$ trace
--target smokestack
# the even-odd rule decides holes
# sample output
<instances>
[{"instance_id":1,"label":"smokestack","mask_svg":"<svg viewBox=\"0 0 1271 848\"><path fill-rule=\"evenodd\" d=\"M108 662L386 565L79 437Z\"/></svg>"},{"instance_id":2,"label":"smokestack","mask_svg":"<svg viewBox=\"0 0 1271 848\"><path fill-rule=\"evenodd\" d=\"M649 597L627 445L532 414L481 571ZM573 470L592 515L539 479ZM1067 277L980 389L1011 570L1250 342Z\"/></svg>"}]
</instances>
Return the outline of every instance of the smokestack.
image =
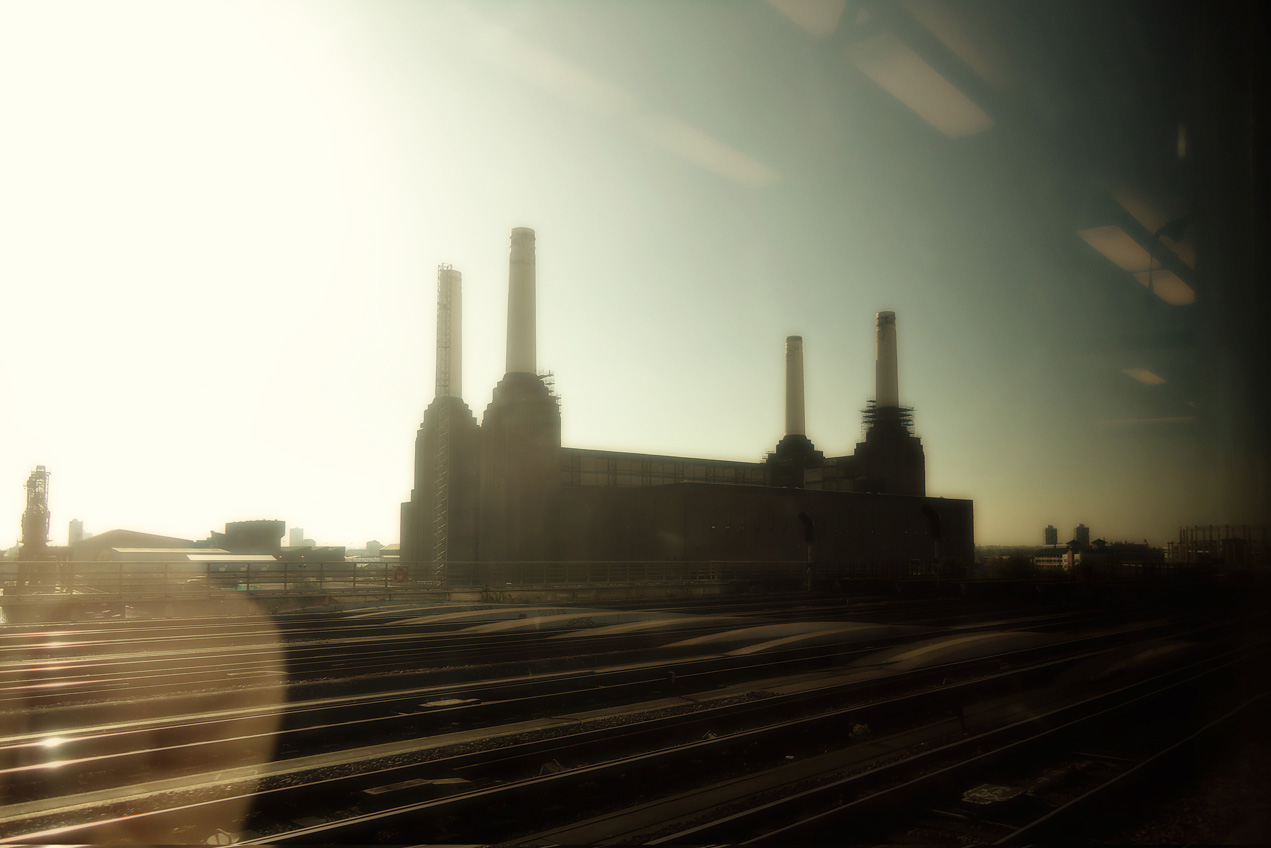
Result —
<instances>
[{"instance_id":1,"label":"smokestack","mask_svg":"<svg viewBox=\"0 0 1271 848\"><path fill-rule=\"evenodd\" d=\"M462 348L461 339L461 273L450 266L443 264L438 269L437 344L435 397L460 397L462 388L461 377Z\"/></svg>"},{"instance_id":2,"label":"smokestack","mask_svg":"<svg viewBox=\"0 0 1271 848\"><path fill-rule=\"evenodd\" d=\"M785 434L805 436L804 374L803 369L803 342L801 336L789 336L786 340L786 389Z\"/></svg>"},{"instance_id":3,"label":"smokestack","mask_svg":"<svg viewBox=\"0 0 1271 848\"><path fill-rule=\"evenodd\" d=\"M518 227L511 230L511 244L509 278L507 350L506 373L523 373L536 374L535 297L535 234L532 228Z\"/></svg>"},{"instance_id":4,"label":"smokestack","mask_svg":"<svg viewBox=\"0 0 1271 848\"><path fill-rule=\"evenodd\" d=\"M877 312L876 392L876 407L880 409L899 407L896 335L896 320L894 311Z\"/></svg>"}]
</instances>

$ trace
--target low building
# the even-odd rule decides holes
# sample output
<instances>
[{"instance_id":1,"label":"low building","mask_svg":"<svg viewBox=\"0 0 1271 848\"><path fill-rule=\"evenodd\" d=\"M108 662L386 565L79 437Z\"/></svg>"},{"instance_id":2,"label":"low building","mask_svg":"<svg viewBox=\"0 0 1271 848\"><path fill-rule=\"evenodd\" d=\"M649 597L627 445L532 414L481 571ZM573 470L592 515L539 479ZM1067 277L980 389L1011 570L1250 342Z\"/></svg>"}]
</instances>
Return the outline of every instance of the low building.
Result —
<instances>
[{"instance_id":1,"label":"low building","mask_svg":"<svg viewBox=\"0 0 1271 848\"><path fill-rule=\"evenodd\" d=\"M224 549L232 553L279 555L282 549L281 541L286 531L286 523L280 520L253 520L226 523L224 533L212 532L207 542L210 546Z\"/></svg>"},{"instance_id":2,"label":"low building","mask_svg":"<svg viewBox=\"0 0 1271 848\"><path fill-rule=\"evenodd\" d=\"M285 563L294 563L344 562L346 558L346 546L317 546L307 545L296 547L289 546L282 549L278 559Z\"/></svg>"},{"instance_id":3,"label":"low building","mask_svg":"<svg viewBox=\"0 0 1271 848\"><path fill-rule=\"evenodd\" d=\"M70 545L70 561L75 562L86 562L113 558L112 551L116 549L189 549L197 547L197 543L192 540L120 529L116 529L97 534Z\"/></svg>"},{"instance_id":4,"label":"low building","mask_svg":"<svg viewBox=\"0 0 1271 848\"><path fill-rule=\"evenodd\" d=\"M1069 572L1081 564L1083 556L1082 552L1069 549L1058 549L1033 556L1033 564L1039 571L1056 571Z\"/></svg>"}]
</instances>

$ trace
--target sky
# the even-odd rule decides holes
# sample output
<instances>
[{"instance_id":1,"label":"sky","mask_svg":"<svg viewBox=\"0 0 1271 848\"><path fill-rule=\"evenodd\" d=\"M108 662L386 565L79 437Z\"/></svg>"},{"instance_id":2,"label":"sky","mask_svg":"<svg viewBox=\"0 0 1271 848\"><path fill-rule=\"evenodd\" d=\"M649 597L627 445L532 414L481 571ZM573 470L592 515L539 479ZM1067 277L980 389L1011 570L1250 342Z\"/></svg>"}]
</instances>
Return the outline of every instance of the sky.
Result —
<instances>
[{"instance_id":1,"label":"sky","mask_svg":"<svg viewBox=\"0 0 1271 848\"><path fill-rule=\"evenodd\" d=\"M1162 366L1105 342L1121 330L1114 311L1142 291L1076 239L1062 155L992 114L968 135L950 136L907 108L791 3L543 2L20 3L0 1L0 303L1 307L0 546L18 541L26 477L37 464L50 470L51 543L63 545L71 518L95 534L118 527L199 540L233 520L280 518L323 545L398 541L399 504L410 497L414 435L432 393L436 265L449 262L464 274L463 398L480 417L503 370L508 234L517 225L537 230L538 366L555 373L565 445L757 461L782 437L785 336L804 336L808 435L826 455L848 455L862 435L859 412L873 392L875 312L897 312L901 396L926 447L928 494L974 499L978 544L1040 544L1044 525L1090 525L1095 536L1165 543L1184 524L1220 520L1188 494L1188 397L1129 378L1124 369Z\"/></svg>"}]
</instances>

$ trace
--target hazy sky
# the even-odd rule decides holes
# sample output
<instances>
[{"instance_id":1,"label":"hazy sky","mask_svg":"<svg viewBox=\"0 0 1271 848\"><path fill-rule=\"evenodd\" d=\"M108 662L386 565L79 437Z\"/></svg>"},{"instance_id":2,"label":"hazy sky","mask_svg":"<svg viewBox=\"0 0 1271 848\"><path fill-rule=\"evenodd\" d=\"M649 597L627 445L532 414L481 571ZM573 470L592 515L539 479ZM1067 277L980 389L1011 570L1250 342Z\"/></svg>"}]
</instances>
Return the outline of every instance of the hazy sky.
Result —
<instances>
[{"instance_id":1,"label":"hazy sky","mask_svg":"<svg viewBox=\"0 0 1271 848\"><path fill-rule=\"evenodd\" d=\"M897 311L901 392L926 448L929 494L975 499L977 543L1040 543L1047 522L1065 539L1079 521L1108 539L1173 539L1180 524L1213 520L1183 495L1187 425L1106 423L1186 415L1181 399L1130 379L1120 369L1153 365L1104 346L1117 297L1134 297L1134 281L1109 279L1076 235L1054 151L1000 122L966 138L950 138L925 123L829 46L768 3L238 3L0 3L0 266L3 358L0 469L0 545L17 542L26 476L37 463L51 470L52 542L62 544L72 517L93 533L121 527L198 539L236 519L281 518L321 543L397 542L399 503L410 496L414 435L432 391L436 264L453 263L464 276L464 398L480 417L503 370L508 234L515 225L538 231L538 365L556 372L565 445L757 461L782 436L784 336L805 337L808 436L828 455L849 454L862 434L859 411L873 391L874 313Z\"/></svg>"}]
</instances>

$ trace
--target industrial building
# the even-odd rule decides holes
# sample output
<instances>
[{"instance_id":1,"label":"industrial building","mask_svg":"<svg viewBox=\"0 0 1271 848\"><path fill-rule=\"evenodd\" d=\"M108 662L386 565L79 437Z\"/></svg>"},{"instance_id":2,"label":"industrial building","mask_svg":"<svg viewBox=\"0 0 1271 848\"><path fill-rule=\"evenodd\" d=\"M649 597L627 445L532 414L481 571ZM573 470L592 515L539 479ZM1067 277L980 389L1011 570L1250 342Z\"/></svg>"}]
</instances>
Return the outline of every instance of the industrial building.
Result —
<instances>
[{"instance_id":1,"label":"industrial building","mask_svg":"<svg viewBox=\"0 0 1271 848\"><path fill-rule=\"evenodd\" d=\"M1271 527L1264 525L1199 525L1180 527L1178 542L1168 542L1165 561L1176 564L1203 565L1221 565L1238 568L1271 565Z\"/></svg>"},{"instance_id":2,"label":"industrial building","mask_svg":"<svg viewBox=\"0 0 1271 848\"><path fill-rule=\"evenodd\" d=\"M226 523L224 532L210 531L209 538L197 541L120 529L108 531L78 540L68 546L65 558L73 562L85 562L110 558L109 552L113 550L172 549L215 549L232 554L268 555L277 559L283 551L280 543L285 531L285 522L280 520L252 520Z\"/></svg>"},{"instance_id":3,"label":"industrial building","mask_svg":"<svg viewBox=\"0 0 1271 848\"><path fill-rule=\"evenodd\" d=\"M877 314L876 397L865 407L866 436L850 456L825 457L805 433L802 338L786 339L786 434L760 462L744 462L562 447L559 400L535 368L535 233L526 227L511 232L506 374L496 386L480 423L459 394L461 363L461 273L444 264L438 274L436 391L416 436L414 485L410 500L401 504L401 557L417 580L444 575L447 563L507 563L497 579L515 583L515 563L584 561L803 562L839 573L931 573L940 567L958 569L971 565L974 547L972 502L926 496L922 441L912 433L912 410L899 404L895 314Z\"/></svg>"}]
</instances>

